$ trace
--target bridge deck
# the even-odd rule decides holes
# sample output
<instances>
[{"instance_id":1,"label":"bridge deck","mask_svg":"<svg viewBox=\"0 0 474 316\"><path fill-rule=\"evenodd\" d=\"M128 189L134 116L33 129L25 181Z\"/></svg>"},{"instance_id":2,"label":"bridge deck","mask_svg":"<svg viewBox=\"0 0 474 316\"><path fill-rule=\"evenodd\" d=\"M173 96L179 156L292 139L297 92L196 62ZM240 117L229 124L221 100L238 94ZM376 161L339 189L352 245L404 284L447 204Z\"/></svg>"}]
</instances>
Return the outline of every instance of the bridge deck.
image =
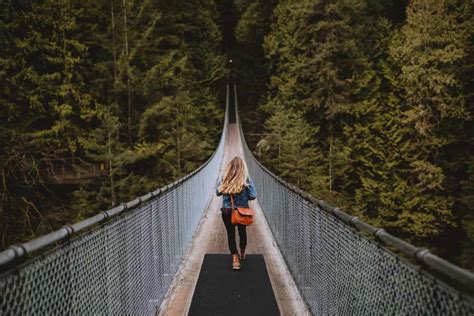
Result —
<instances>
[{"instance_id":1,"label":"bridge deck","mask_svg":"<svg viewBox=\"0 0 474 316\"><path fill-rule=\"evenodd\" d=\"M265 315L278 316L279 312L276 300L270 282L266 268L264 257L259 254L250 254L241 263L242 266L240 271L232 270L230 264L231 260L227 254L206 254L203 263L190 308L189 313L190 316L224 315L256 315L261 316Z\"/></svg>"},{"instance_id":2,"label":"bridge deck","mask_svg":"<svg viewBox=\"0 0 474 316\"><path fill-rule=\"evenodd\" d=\"M220 209L222 198L214 195L208 207L205 211L197 229L191 245L183 261L159 310L158 315L187 315L191 302L203 260L205 254L227 254L231 257L227 244L227 237L224 225L222 221ZM278 305L279 310L281 315L310 315L298 291L293 279L275 242L257 199L250 202L250 206L256 210L255 220L252 226L247 227L247 234L248 242L246 250L246 254L262 254L264 258L269 277ZM243 151L238 124L228 124L223 161L220 172L222 173L226 163L236 155L244 158ZM234 272L241 273L246 273L242 270Z\"/></svg>"}]
</instances>

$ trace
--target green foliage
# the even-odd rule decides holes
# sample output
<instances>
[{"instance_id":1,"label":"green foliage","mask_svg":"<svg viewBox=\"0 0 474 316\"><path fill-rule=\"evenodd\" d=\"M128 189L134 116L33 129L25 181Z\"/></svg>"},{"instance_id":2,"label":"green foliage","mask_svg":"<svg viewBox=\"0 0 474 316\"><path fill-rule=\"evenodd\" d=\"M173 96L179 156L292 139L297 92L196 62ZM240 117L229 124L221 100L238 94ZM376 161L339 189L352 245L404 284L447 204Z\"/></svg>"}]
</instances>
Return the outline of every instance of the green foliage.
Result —
<instances>
[{"instance_id":1,"label":"green foliage","mask_svg":"<svg viewBox=\"0 0 474 316\"><path fill-rule=\"evenodd\" d=\"M214 84L223 74L224 58L220 51L221 34L216 23L216 14L213 2L192 0L173 2L107 0L103 1L64 2L60 1L3 1L0 5L0 37L4 44L0 50L0 80L4 92L0 97L1 120L0 137L3 185L1 191L1 225L2 247L46 233L67 223L84 218L170 182L194 169L208 158L216 144L221 125ZM99 173L67 184L57 184L86 166L93 166ZM60 161L73 162L65 169L66 178L52 176Z\"/></svg>"},{"instance_id":2,"label":"green foliage","mask_svg":"<svg viewBox=\"0 0 474 316\"><path fill-rule=\"evenodd\" d=\"M82 24L74 18L81 13L81 8L56 2L27 3L12 1L5 1L0 4L1 16L1 35L2 40L0 82L4 88L0 101L0 113L2 124L0 140L3 149L0 154L3 180L1 206L1 229L3 246L18 239L30 238L46 232L71 218L70 214L63 212L64 208L61 201L64 196L64 190L56 190L47 183L48 177L44 170L49 170L54 161L67 155L73 157L81 151L81 144L87 136L84 134L91 125L97 109L85 82L85 71L94 66L88 58L88 49L79 39L91 32L90 25ZM61 212L46 212L42 210L56 209Z\"/></svg>"},{"instance_id":3,"label":"green foliage","mask_svg":"<svg viewBox=\"0 0 474 316\"><path fill-rule=\"evenodd\" d=\"M451 143L459 141L457 133L452 127L469 117L462 92L463 86L460 76L460 71L465 60L468 44L467 24L463 23L457 5L466 6L462 2L454 1L441 2L420 0L412 2L408 8L408 17L406 23L395 36L390 46L390 54L397 68L395 78L392 82L399 94L400 122L404 130L404 144L402 156L406 161L405 166L408 183L411 190L406 193L405 207L409 212L402 217L402 222L408 231L416 236L427 237L438 236L451 225L455 225L453 214L453 196L445 187L447 167L442 158L443 152Z\"/></svg>"},{"instance_id":4,"label":"green foliage","mask_svg":"<svg viewBox=\"0 0 474 316\"><path fill-rule=\"evenodd\" d=\"M232 57L236 66L235 71L239 88L239 106L244 130L248 133L259 133L261 127L264 123L266 115L260 111L255 111L260 101L264 99L266 91L266 85L270 78L269 70L265 63L265 53L263 47L264 36L270 31L270 20L273 9L278 2L274 0L257 1L239 0L234 2L236 9L239 15L239 19L234 31L237 44L237 51ZM258 139L254 137L248 139L250 146Z\"/></svg>"},{"instance_id":5,"label":"green foliage","mask_svg":"<svg viewBox=\"0 0 474 316\"><path fill-rule=\"evenodd\" d=\"M289 113L280 107L266 122L265 128L268 133L265 138L270 147L269 152L265 154L271 158L267 162L278 170L278 175L297 185L299 187L307 190L311 189L311 182L315 175L314 164L318 157L316 150L312 146L312 137L314 130L304 119L299 112Z\"/></svg>"},{"instance_id":6,"label":"green foliage","mask_svg":"<svg viewBox=\"0 0 474 316\"><path fill-rule=\"evenodd\" d=\"M49 0L37 2L7 0L0 3L0 38L3 44L0 50L0 119L1 173L0 206L2 246L32 238L72 221L78 220L163 185L195 169L210 155L217 141L222 118L217 107L217 96L223 79L225 58L233 57L245 132L255 136L250 139L264 163L285 179L311 193L397 235L436 249L447 258L472 268L474 225L473 97L474 25L471 2L464 0L412 0L408 5L392 0L310 0L252 1L246 0L226 1L140 1L122 0L67 2ZM52 175L63 161L72 162L66 174L90 165L100 168L98 174L76 183L58 186ZM230 34L229 25L220 27L216 22L219 18L230 18L235 25L235 34ZM460 238L459 247L445 246L455 238ZM231 45L223 49L236 56L223 56L221 44ZM239 16L218 17L222 12Z\"/></svg>"},{"instance_id":7,"label":"green foliage","mask_svg":"<svg viewBox=\"0 0 474 316\"><path fill-rule=\"evenodd\" d=\"M352 168L349 159L350 148L345 147L346 140L342 132L345 126L352 124L351 111L358 106L359 102L370 95L373 85L377 84L375 75L368 58L364 53L365 45L371 38L366 39L367 30L373 23L367 16L367 5L364 1L338 2L331 4L324 1L281 1L274 11L274 21L271 32L266 36L264 46L272 73L269 86L270 94L261 108L266 112L271 113L275 107L284 106L290 111L302 111L305 119L318 129L313 135L315 149L322 154L320 159L315 161L316 169L320 170L317 191L319 196L325 196L331 201L344 201L344 191L349 191L353 180L351 176Z\"/></svg>"},{"instance_id":8,"label":"green foliage","mask_svg":"<svg viewBox=\"0 0 474 316\"><path fill-rule=\"evenodd\" d=\"M198 167L200 157L208 157L215 148L206 134L210 132L207 126L203 124L190 124L190 122L204 122L207 120L212 123L212 117L216 117L216 111L212 104L202 105L200 106L185 92L177 94L175 97L164 97L157 103L146 110L142 116L139 133L141 139L146 142L150 142L148 148L159 145L161 154L149 156L160 158L153 164L157 165L161 164L171 173L168 175L162 175L163 178L171 180L182 176ZM153 176L152 166L149 166L151 170L147 168L149 176Z\"/></svg>"},{"instance_id":9,"label":"green foliage","mask_svg":"<svg viewBox=\"0 0 474 316\"><path fill-rule=\"evenodd\" d=\"M260 104L260 110L266 117L266 130L282 140L286 129L297 136L300 130L287 126L295 113L308 124L309 141L303 145L297 142L287 148L295 153L301 148L317 154L309 160L303 154L301 160L309 172L303 188L399 236L430 246L452 260L460 252L442 243L464 234L466 251L460 258L464 264L471 258L472 230L472 160L472 82L472 37L473 31L472 4L462 0L441 1L427 0L412 1L407 8L406 17L396 16L391 12L397 4L392 1L355 0L351 1L296 1L286 0L278 3L269 19L271 26L264 38L265 56L270 78L266 98ZM296 157L288 152L285 158L291 163L284 163L275 148L275 141L267 137L259 143L271 144L270 150L262 154L264 161L279 174L296 185L300 180L295 175ZM237 30L238 38L253 38L247 34L252 25L259 33L266 28L248 22L250 16L257 21L258 12L256 8L254 14L244 11Z\"/></svg>"}]
</instances>

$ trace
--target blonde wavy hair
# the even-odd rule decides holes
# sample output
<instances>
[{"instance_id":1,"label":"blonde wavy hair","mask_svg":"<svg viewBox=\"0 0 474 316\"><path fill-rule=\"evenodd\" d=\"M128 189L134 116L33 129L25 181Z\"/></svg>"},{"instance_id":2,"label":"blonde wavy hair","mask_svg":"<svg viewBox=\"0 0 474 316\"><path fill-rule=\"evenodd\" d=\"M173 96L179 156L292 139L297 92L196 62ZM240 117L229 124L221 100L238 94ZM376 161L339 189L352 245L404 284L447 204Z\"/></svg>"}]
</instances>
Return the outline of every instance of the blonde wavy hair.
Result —
<instances>
[{"instance_id":1,"label":"blonde wavy hair","mask_svg":"<svg viewBox=\"0 0 474 316\"><path fill-rule=\"evenodd\" d=\"M241 158L236 156L227 164L226 169L224 176L223 181L218 190L223 193L232 194L240 193L244 187L248 185L247 181L248 175L248 171L247 167L245 163Z\"/></svg>"}]
</instances>

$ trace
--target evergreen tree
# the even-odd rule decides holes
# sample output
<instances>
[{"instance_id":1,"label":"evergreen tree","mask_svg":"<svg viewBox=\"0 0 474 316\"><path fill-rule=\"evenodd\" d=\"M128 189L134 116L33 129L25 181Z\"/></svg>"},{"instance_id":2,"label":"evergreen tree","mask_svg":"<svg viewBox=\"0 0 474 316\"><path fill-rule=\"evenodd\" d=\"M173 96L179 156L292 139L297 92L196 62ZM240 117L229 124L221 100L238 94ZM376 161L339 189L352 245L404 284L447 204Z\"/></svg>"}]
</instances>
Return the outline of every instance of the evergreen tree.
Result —
<instances>
[{"instance_id":1,"label":"evergreen tree","mask_svg":"<svg viewBox=\"0 0 474 316\"><path fill-rule=\"evenodd\" d=\"M460 80L463 84L463 95L465 99L466 108L469 113L469 119L462 120L462 124L456 124L456 149L446 148L444 157L450 165L448 178L450 191L453 193L455 199L454 210L461 223L462 232L465 234L459 238L462 242L461 246L462 251L459 262L462 266L474 270L474 165L474 157L472 154L474 151L474 126L473 122L474 118L474 26L473 3L466 2L463 6L459 6L459 16L465 27L468 41L466 46L465 53L460 71ZM455 159L455 163L451 163L451 159ZM449 153L456 153L454 156Z\"/></svg>"},{"instance_id":2,"label":"evergreen tree","mask_svg":"<svg viewBox=\"0 0 474 316\"><path fill-rule=\"evenodd\" d=\"M3 41L1 57L2 69L0 73L0 81L4 89L0 101L2 121L1 139L3 148L1 160L3 169L2 204L2 236L3 246L11 242L41 234L46 232L71 218L71 214L65 212L45 211L63 209L62 201L63 193L50 185L48 178L58 161L70 158L75 159L80 152L81 144L85 138L85 132L95 116L95 107L85 82L84 74L91 65L91 61L87 59L87 48L79 38L79 34L91 32L91 29L79 24L75 17L81 13L81 7L71 3L64 4L52 1L36 3L11 1L5 1L1 3L2 20L1 37ZM74 159L72 164L79 163Z\"/></svg>"},{"instance_id":3,"label":"evergreen tree","mask_svg":"<svg viewBox=\"0 0 474 316\"><path fill-rule=\"evenodd\" d=\"M265 53L263 47L264 36L270 31L270 20L273 10L278 1L259 1L239 0L235 2L236 10L239 16L239 20L235 28L235 34L237 45L236 53L231 56L234 61L238 87L239 87L239 107L241 111L239 114L242 119L243 128L246 135L257 133L265 121L265 114L257 110L257 105L265 99L266 86L268 83L270 75L265 60ZM247 141L250 147L254 145L255 137L247 137Z\"/></svg>"},{"instance_id":4,"label":"evergreen tree","mask_svg":"<svg viewBox=\"0 0 474 316\"><path fill-rule=\"evenodd\" d=\"M0 4L1 22L0 36L4 43L0 51L2 69L0 77L5 92L0 96L1 117L0 140L3 150L0 154L4 184L1 190L1 223L2 246L32 238L72 221L84 218L118 203L157 188L187 173L207 159L218 140L222 118L217 111L214 85L223 74L224 59L219 51L221 34L216 23L216 13L212 0L198 1L170 2L111 0L103 2L69 2L53 1L33 2L5 1ZM167 116L170 126L179 126L174 130L160 134L160 138L144 134L141 129L157 104L168 104L168 110L179 115ZM74 169L67 170L69 176L89 165L102 168L96 176L74 180L80 185L57 186L50 174L63 162L72 161ZM155 132L149 126L144 130ZM197 147L190 147L192 141Z\"/></svg>"},{"instance_id":5,"label":"evergreen tree","mask_svg":"<svg viewBox=\"0 0 474 316\"><path fill-rule=\"evenodd\" d=\"M265 138L270 147L269 158L267 162L277 170L277 174L292 183L305 190L312 190L313 181L313 176L316 172L315 167L315 161L321 158L312 145L313 143L312 137L315 128L311 127L304 119L300 113L287 111L283 108L279 108L266 122L265 127L267 134Z\"/></svg>"},{"instance_id":6,"label":"evergreen tree","mask_svg":"<svg viewBox=\"0 0 474 316\"><path fill-rule=\"evenodd\" d=\"M462 83L458 73L466 55L467 35L465 26L461 21L457 5L458 1L438 1L420 0L411 2L408 8L407 21L393 41L390 51L392 57L399 70L394 85L400 89L400 116L404 143L402 154L403 167L399 172L406 182L403 202L399 204L402 212L398 217L403 231L420 238L433 238L438 236L450 226L455 225L452 210L453 200L446 188L446 171L440 160L443 150L456 141L455 126L467 118L468 114L462 92Z\"/></svg>"},{"instance_id":7,"label":"evergreen tree","mask_svg":"<svg viewBox=\"0 0 474 316\"><path fill-rule=\"evenodd\" d=\"M265 112L272 112L274 108L284 104L292 111L302 111L310 124L319 127L314 136L316 151L326 153L316 164L322 173L315 176L320 179L327 179L326 187L316 195L343 198L353 185L350 175L351 169L348 156L349 152L342 135L343 127L347 124L351 124L351 109L369 94L370 86L374 80L374 74L370 70L370 64L364 53L364 41L355 40L366 36L367 4L363 1L330 3L326 1L281 1L274 11L274 21L271 32L265 39L265 47L272 73L269 98L262 108Z\"/></svg>"},{"instance_id":8,"label":"evergreen tree","mask_svg":"<svg viewBox=\"0 0 474 316\"><path fill-rule=\"evenodd\" d=\"M186 174L201 164L211 153L214 148L220 128L215 98L212 94L211 86L222 74L223 59L217 51L220 35L214 20L211 2L201 3L190 1L178 3L168 2L157 3L152 1L137 3L123 1L114 5L117 12L117 37L122 38L127 33L128 55L123 47L117 61L117 83L113 91L117 98L120 110L117 116L124 132L127 128L123 128L131 118L133 146L126 149L122 146L111 146L115 148L114 159L108 162L116 167L110 170L115 187L107 187L97 183L90 183L78 193L77 198L93 204L95 194L105 197L115 195L117 200L125 200L164 185ZM133 102L133 108L128 112L129 95ZM131 139L122 134L120 140ZM127 30L125 30L125 18L127 22ZM109 192L114 188L117 193ZM93 209L99 209L98 205Z\"/></svg>"}]
</instances>

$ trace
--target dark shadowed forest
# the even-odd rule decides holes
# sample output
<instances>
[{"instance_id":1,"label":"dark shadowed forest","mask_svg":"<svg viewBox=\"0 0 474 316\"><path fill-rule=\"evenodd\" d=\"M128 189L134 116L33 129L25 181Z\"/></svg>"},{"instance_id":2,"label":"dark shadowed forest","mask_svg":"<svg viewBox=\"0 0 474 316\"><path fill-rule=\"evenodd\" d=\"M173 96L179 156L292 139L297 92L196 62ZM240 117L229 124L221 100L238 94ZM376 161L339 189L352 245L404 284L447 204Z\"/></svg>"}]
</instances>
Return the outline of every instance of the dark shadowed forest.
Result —
<instances>
[{"instance_id":1,"label":"dark shadowed forest","mask_svg":"<svg viewBox=\"0 0 474 316\"><path fill-rule=\"evenodd\" d=\"M8 0L0 2L0 85L1 234L1 248L42 235L68 223L75 222L164 185L192 171L209 158L217 145L222 125L227 62L231 58L238 88L240 113L247 142L261 162L282 178L319 198L415 244L429 248L450 261L474 271L474 97L474 26L472 1L466 0L299 0L202 0L160 1L104 0L98 1Z\"/></svg>"},{"instance_id":2,"label":"dark shadowed forest","mask_svg":"<svg viewBox=\"0 0 474 316\"><path fill-rule=\"evenodd\" d=\"M94 1L18 1L1 1L0 8L0 28L2 41L0 82L2 87L1 112L2 210L2 246L32 238L58 228L66 223L78 221L122 202L165 185L195 169L211 155L219 138L223 115L219 107L218 92L223 85L225 58L221 50L222 34L218 26L218 14L212 1L132 1L128 0Z\"/></svg>"}]
</instances>

